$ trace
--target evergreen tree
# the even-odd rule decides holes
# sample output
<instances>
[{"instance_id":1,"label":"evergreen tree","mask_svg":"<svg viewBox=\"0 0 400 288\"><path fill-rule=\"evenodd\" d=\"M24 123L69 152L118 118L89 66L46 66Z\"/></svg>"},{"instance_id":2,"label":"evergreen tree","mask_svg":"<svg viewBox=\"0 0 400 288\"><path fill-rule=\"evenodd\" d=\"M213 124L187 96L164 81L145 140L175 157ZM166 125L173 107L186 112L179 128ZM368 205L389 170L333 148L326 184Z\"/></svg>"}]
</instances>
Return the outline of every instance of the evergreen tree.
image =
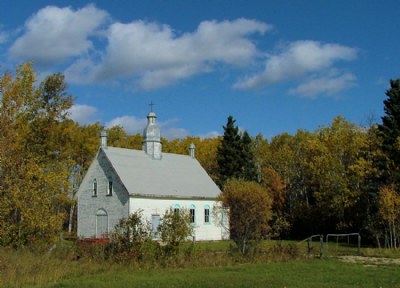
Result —
<instances>
[{"instance_id":1,"label":"evergreen tree","mask_svg":"<svg viewBox=\"0 0 400 288\"><path fill-rule=\"evenodd\" d=\"M224 135L217 151L217 158L219 177L218 183L221 188L227 180L232 178L253 181L257 180L257 174L252 145L252 140L246 130L241 137L238 127L234 125L236 121L232 116L228 116L227 125L223 127L224 129Z\"/></svg>"},{"instance_id":2,"label":"evergreen tree","mask_svg":"<svg viewBox=\"0 0 400 288\"><path fill-rule=\"evenodd\" d=\"M241 146L242 146L238 128L235 124L236 120L234 120L232 116L228 116L227 125L223 127L224 129L224 135L221 144L218 148L217 153L218 172L219 176L218 184L222 187L226 180L230 178L239 178L241 170L242 165L241 160Z\"/></svg>"},{"instance_id":3,"label":"evergreen tree","mask_svg":"<svg viewBox=\"0 0 400 288\"><path fill-rule=\"evenodd\" d=\"M391 88L385 92L388 98L384 101L384 106L385 116L382 117L382 124L378 125L379 131L383 141L382 148L389 160L386 164L386 169L389 168L389 173L392 177L391 181L395 181L399 179L400 156L400 79L395 80L390 81Z\"/></svg>"},{"instance_id":4,"label":"evergreen tree","mask_svg":"<svg viewBox=\"0 0 400 288\"><path fill-rule=\"evenodd\" d=\"M257 181L257 174L258 176L253 149L253 142L250 136L247 131L244 131L244 132L241 138L242 142L242 153L241 160L243 164L242 169L242 178L248 181Z\"/></svg>"}]
</instances>

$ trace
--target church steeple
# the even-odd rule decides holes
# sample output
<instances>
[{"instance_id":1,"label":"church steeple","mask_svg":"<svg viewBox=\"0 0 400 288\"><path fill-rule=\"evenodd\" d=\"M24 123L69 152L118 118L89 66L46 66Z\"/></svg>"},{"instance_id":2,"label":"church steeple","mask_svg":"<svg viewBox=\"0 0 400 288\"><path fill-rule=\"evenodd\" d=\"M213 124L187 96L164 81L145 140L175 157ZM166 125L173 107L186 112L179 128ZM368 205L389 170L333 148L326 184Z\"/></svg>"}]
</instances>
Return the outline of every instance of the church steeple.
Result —
<instances>
[{"instance_id":1,"label":"church steeple","mask_svg":"<svg viewBox=\"0 0 400 288\"><path fill-rule=\"evenodd\" d=\"M156 123L156 118L157 118L155 113L151 111L148 115L147 117L148 121L147 125L143 132L143 149L145 153L152 157L154 159L161 159L162 155L161 150L162 149L160 129ZM155 104L150 104L153 105Z\"/></svg>"}]
</instances>

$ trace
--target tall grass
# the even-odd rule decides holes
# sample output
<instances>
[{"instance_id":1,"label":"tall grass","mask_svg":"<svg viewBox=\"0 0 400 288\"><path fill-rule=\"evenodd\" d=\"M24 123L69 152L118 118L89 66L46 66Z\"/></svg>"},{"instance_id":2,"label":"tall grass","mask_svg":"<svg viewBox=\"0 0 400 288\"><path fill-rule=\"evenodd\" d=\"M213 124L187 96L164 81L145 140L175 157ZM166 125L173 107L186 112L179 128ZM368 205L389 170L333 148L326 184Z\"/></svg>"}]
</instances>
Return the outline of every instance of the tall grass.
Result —
<instances>
[{"instance_id":1,"label":"tall grass","mask_svg":"<svg viewBox=\"0 0 400 288\"><path fill-rule=\"evenodd\" d=\"M55 282L63 278L73 275L78 276L105 271L110 268L110 264L105 262L101 263L97 263L91 259L82 259L78 261L69 252L65 254L58 251L48 252L33 252L27 249L13 250L15 249L0 248L0 287L11 287L42 286L46 284Z\"/></svg>"},{"instance_id":2,"label":"tall grass","mask_svg":"<svg viewBox=\"0 0 400 288\"><path fill-rule=\"evenodd\" d=\"M249 264L282 263L286 262L295 263L302 263L305 259L310 258L307 254L307 243L280 241L264 241L261 246L254 250L244 257L236 253L232 241L218 241L220 242L188 243L184 243L180 249L180 253L173 257L144 258L143 262L119 263L105 258L100 248L94 255L81 255L74 245L65 245L54 250L32 251L25 249L16 250L4 248L0 248L0 287L41 287L73 279L91 279L96 278L100 275L109 273L117 275L124 275L124 270L128 274L135 271L148 271L145 273L165 273L163 271L175 271L174 269L193 271L204 271L208 269L212 271L224 271L230 267L235 267ZM362 248L362 254L367 256L400 257L400 251L390 253L385 250ZM319 259L309 263L321 263ZM293 262L294 259L301 260Z\"/></svg>"}]
</instances>

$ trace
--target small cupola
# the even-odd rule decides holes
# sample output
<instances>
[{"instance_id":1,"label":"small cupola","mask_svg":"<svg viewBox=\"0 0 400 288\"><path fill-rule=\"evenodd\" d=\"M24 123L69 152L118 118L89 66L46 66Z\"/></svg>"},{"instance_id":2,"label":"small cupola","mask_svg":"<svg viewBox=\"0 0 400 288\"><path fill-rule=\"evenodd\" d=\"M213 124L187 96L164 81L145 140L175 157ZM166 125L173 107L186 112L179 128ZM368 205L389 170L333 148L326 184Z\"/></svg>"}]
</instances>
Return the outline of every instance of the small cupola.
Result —
<instances>
[{"instance_id":1,"label":"small cupola","mask_svg":"<svg viewBox=\"0 0 400 288\"><path fill-rule=\"evenodd\" d=\"M103 130L102 132L101 130L100 139L100 147L104 149L107 149L107 139L108 135L107 131Z\"/></svg>"},{"instance_id":2,"label":"small cupola","mask_svg":"<svg viewBox=\"0 0 400 288\"><path fill-rule=\"evenodd\" d=\"M189 147L189 156L194 159L195 157L195 147L194 143L191 143Z\"/></svg>"},{"instance_id":3,"label":"small cupola","mask_svg":"<svg viewBox=\"0 0 400 288\"><path fill-rule=\"evenodd\" d=\"M161 159L162 155L161 150L162 150L161 137L160 129L158 125L156 123L156 118L157 118L155 113L151 111L148 115L147 118L148 122L146 127L143 132L143 151L154 159Z\"/></svg>"}]
</instances>

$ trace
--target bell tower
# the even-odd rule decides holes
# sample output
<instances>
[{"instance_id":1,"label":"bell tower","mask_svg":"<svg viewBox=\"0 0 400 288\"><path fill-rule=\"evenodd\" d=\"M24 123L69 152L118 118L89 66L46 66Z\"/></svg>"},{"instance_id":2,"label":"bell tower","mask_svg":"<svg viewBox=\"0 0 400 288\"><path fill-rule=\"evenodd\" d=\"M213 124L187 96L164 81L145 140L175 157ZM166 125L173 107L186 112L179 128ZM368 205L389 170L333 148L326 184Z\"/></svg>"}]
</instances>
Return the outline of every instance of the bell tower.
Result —
<instances>
[{"instance_id":1,"label":"bell tower","mask_svg":"<svg viewBox=\"0 0 400 288\"><path fill-rule=\"evenodd\" d=\"M147 120L148 121L147 125L143 132L143 148L144 152L150 156L151 158L159 160L162 158L162 149L160 129L158 125L156 123L156 114L152 111L148 113ZM154 105L151 102L150 106Z\"/></svg>"}]
</instances>

